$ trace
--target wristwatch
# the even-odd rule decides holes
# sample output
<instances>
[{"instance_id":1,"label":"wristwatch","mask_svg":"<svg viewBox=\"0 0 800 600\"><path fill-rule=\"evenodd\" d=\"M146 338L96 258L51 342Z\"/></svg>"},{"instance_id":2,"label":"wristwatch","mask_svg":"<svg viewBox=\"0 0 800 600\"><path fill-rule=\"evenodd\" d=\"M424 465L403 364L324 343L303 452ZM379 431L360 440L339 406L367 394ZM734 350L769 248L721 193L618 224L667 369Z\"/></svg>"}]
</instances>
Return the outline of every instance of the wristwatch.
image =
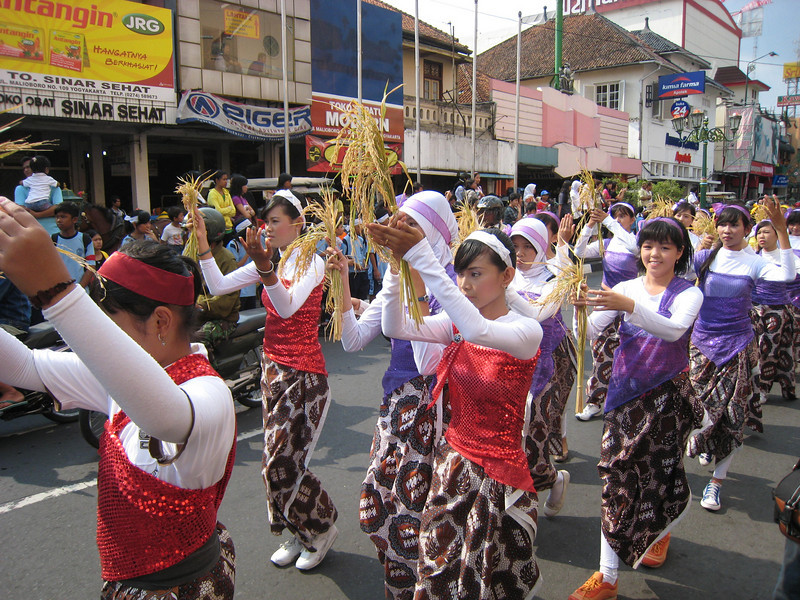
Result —
<instances>
[{"instance_id":1,"label":"wristwatch","mask_svg":"<svg viewBox=\"0 0 800 600\"><path fill-rule=\"evenodd\" d=\"M66 289L70 285L76 281L74 278L68 281L59 283L48 289L39 291L35 295L27 297L34 308L40 309L57 295Z\"/></svg>"}]
</instances>

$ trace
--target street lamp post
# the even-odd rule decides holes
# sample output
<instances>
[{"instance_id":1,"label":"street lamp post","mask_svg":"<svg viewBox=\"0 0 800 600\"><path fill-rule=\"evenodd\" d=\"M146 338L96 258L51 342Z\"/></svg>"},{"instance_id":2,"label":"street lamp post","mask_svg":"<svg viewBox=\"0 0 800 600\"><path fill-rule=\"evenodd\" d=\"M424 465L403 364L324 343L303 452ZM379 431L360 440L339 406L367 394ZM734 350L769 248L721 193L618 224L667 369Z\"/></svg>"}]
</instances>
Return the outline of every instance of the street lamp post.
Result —
<instances>
[{"instance_id":1,"label":"street lamp post","mask_svg":"<svg viewBox=\"0 0 800 600\"><path fill-rule=\"evenodd\" d=\"M772 51L770 52L750 61L747 63L745 72L746 76L746 81L744 93L744 105L747 106L748 102L749 76L751 71L755 70L755 63L764 58L769 56L770 57L779 56L776 52Z\"/></svg>"},{"instance_id":2,"label":"street lamp post","mask_svg":"<svg viewBox=\"0 0 800 600\"><path fill-rule=\"evenodd\" d=\"M704 111L696 110L686 117L676 117L672 119L672 124L680 139L682 144L688 141L703 143L702 168L700 186L700 208L707 208L706 197L708 183L707 178L707 148L708 142L730 142L734 140L742 118L740 114L731 114L729 118L729 128L732 136L727 137L724 127L708 128L709 121ZM689 132L686 137L681 136L684 130Z\"/></svg>"}]
</instances>

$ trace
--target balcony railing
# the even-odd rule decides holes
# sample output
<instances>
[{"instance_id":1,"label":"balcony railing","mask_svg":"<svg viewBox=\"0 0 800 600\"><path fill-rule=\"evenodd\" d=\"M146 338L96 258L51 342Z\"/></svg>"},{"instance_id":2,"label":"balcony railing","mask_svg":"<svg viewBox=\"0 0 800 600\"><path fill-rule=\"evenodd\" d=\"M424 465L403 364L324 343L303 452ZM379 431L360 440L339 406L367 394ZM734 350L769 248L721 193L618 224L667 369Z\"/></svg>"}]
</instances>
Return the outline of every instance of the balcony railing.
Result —
<instances>
[{"instance_id":1,"label":"balcony railing","mask_svg":"<svg viewBox=\"0 0 800 600\"><path fill-rule=\"evenodd\" d=\"M469 136L471 131L472 125L471 104L455 104L451 102L420 99L420 125L423 130ZM479 103L476 108L476 124L478 133L492 129L494 114L494 103ZM416 115L415 96L404 96L404 126L408 129L415 129Z\"/></svg>"}]
</instances>

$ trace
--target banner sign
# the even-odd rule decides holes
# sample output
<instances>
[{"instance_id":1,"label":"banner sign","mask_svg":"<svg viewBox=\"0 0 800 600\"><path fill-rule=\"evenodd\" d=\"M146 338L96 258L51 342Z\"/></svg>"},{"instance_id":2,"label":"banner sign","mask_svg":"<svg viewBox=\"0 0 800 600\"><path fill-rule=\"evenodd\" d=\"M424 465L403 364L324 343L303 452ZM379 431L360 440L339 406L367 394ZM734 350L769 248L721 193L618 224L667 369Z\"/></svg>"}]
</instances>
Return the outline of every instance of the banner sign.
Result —
<instances>
[{"instance_id":1,"label":"banner sign","mask_svg":"<svg viewBox=\"0 0 800 600\"><path fill-rule=\"evenodd\" d=\"M791 79L800 78L800 62L794 62L790 63L784 63L783 68L783 79L786 80Z\"/></svg>"},{"instance_id":2,"label":"banner sign","mask_svg":"<svg viewBox=\"0 0 800 600\"><path fill-rule=\"evenodd\" d=\"M2 23L0 27L0 85L19 88L18 93L37 96L40 91L94 94L108 98L124 98L175 103L173 20L172 10L122 0L105 0L101 3L92 3L87 0L63 0L56 3L48 1L15 0L2 2Z\"/></svg>"},{"instance_id":3,"label":"banner sign","mask_svg":"<svg viewBox=\"0 0 800 600\"><path fill-rule=\"evenodd\" d=\"M340 171L343 158L347 147L341 147L336 153L336 144L333 138L324 138L311 135L306 135L306 165L308 171L330 173ZM403 144L395 143L385 143L385 149L392 175L402 174L402 168L399 161L402 160L402 152Z\"/></svg>"},{"instance_id":4,"label":"banner sign","mask_svg":"<svg viewBox=\"0 0 800 600\"><path fill-rule=\"evenodd\" d=\"M313 133L327 137L336 137L342 129L347 126L347 114L355 100L351 98L316 92L312 92L311 118ZM380 124L385 142L404 142L404 111L402 106L392 105L387 104L383 120ZM381 103L367 100L363 100L363 103L379 123L381 116Z\"/></svg>"},{"instance_id":5,"label":"banner sign","mask_svg":"<svg viewBox=\"0 0 800 600\"><path fill-rule=\"evenodd\" d=\"M666 133L665 144L666 145L695 150L699 150L699 143L690 141L681 141L681 138Z\"/></svg>"},{"instance_id":6,"label":"banner sign","mask_svg":"<svg viewBox=\"0 0 800 600\"><path fill-rule=\"evenodd\" d=\"M788 175L774 175L772 183L773 187L787 187L789 182Z\"/></svg>"},{"instance_id":7,"label":"banner sign","mask_svg":"<svg viewBox=\"0 0 800 600\"><path fill-rule=\"evenodd\" d=\"M256 141L284 139L285 117L283 108L273 108L243 104L215 95L198 91L185 91L179 103L176 122L180 124L198 121L213 125L234 135ZM290 136L303 135L311 130L310 106L289 109L288 124Z\"/></svg>"},{"instance_id":8,"label":"banner sign","mask_svg":"<svg viewBox=\"0 0 800 600\"><path fill-rule=\"evenodd\" d=\"M777 107L784 107L800 105L800 95L788 95L786 96L778 96Z\"/></svg>"},{"instance_id":9,"label":"banner sign","mask_svg":"<svg viewBox=\"0 0 800 600\"><path fill-rule=\"evenodd\" d=\"M754 161L751 166L750 171L751 174L759 175L764 176L773 176L774 172L774 166L770 164L759 163Z\"/></svg>"},{"instance_id":10,"label":"banner sign","mask_svg":"<svg viewBox=\"0 0 800 600\"><path fill-rule=\"evenodd\" d=\"M686 73L677 73L658 77L658 88L657 99L673 98L696 94L703 94L705 91L705 71L697 71Z\"/></svg>"}]
</instances>

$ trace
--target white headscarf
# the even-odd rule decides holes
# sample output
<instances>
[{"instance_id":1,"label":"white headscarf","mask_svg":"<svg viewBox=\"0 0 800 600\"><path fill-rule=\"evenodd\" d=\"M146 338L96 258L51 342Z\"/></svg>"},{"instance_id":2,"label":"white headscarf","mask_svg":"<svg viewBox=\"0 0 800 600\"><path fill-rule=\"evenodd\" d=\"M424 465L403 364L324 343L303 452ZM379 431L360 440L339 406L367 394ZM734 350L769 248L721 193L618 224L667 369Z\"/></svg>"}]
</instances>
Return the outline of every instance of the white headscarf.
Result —
<instances>
[{"instance_id":1,"label":"white headscarf","mask_svg":"<svg viewBox=\"0 0 800 600\"><path fill-rule=\"evenodd\" d=\"M527 199L532 197L535 198L536 188L536 184L530 182L524 189L523 197L523 201L527 201Z\"/></svg>"},{"instance_id":2,"label":"white headscarf","mask_svg":"<svg viewBox=\"0 0 800 600\"><path fill-rule=\"evenodd\" d=\"M578 179L572 182L570 190L570 201L573 213L579 212L580 207L580 195L581 183Z\"/></svg>"},{"instance_id":3,"label":"white headscarf","mask_svg":"<svg viewBox=\"0 0 800 600\"><path fill-rule=\"evenodd\" d=\"M511 236L520 235L533 245L536 250L536 255L534 259L534 263L529 267L523 267L517 258L517 272L527 281L533 283L537 283L541 280L546 279L550 274L546 266L547 257L546 253L549 242L549 232L546 225L541 221L534 217L525 217L513 225L511 232Z\"/></svg>"},{"instance_id":4,"label":"white headscarf","mask_svg":"<svg viewBox=\"0 0 800 600\"><path fill-rule=\"evenodd\" d=\"M398 210L414 219L421 227L439 263L445 267L453 261L450 245L458 233L458 225L448 202L443 195L438 192L430 190L425 190L409 197Z\"/></svg>"}]
</instances>

